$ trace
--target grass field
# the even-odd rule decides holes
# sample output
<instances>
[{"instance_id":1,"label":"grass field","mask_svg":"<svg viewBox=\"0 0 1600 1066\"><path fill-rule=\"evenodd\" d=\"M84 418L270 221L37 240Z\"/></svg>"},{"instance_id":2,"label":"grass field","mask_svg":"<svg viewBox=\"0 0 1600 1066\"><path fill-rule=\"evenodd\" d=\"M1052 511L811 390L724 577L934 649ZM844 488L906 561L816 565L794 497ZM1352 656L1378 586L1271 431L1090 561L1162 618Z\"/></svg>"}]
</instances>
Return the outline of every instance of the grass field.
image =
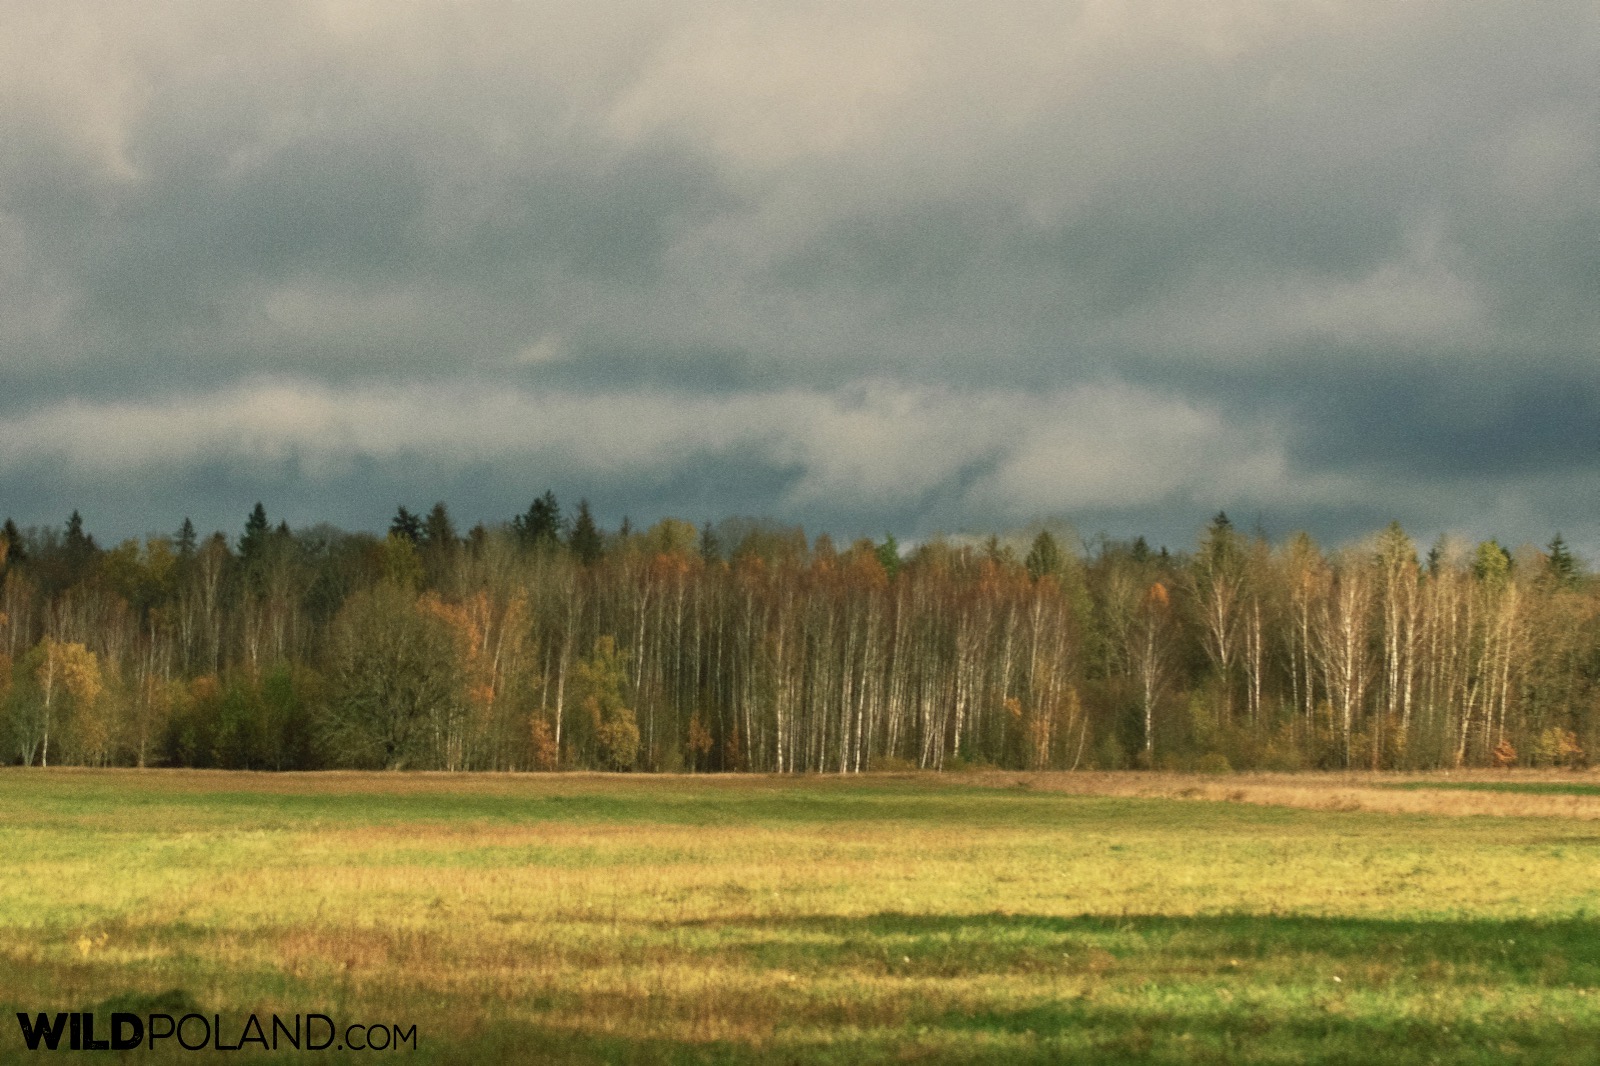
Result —
<instances>
[{"instance_id":1,"label":"grass field","mask_svg":"<svg viewBox=\"0 0 1600 1066\"><path fill-rule=\"evenodd\" d=\"M236 1035L246 1015L323 1013L339 1022L415 1024L417 1051L306 1053L318 1062L531 1062L1592 1063L1600 1061L1600 823L1582 819L1299 809L1250 803L1092 795L928 777L819 779L556 776L318 775L0 770L0 1059L28 1061L13 1013L82 1010L219 1014ZM127 1061L206 1061L166 1042Z\"/></svg>"}]
</instances>

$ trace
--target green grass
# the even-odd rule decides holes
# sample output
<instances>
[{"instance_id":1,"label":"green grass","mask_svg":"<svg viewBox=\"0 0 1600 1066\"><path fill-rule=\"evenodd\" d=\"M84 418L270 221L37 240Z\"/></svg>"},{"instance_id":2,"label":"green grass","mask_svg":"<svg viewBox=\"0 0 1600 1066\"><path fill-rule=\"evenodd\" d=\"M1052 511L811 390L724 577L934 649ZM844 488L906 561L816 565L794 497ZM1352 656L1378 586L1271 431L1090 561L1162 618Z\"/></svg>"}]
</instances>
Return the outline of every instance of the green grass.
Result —
<instances>
[{"instance_id":1,"label":"green grass","mask_svg":"<svg viewBox=\"0 0 1600 1066\"><path fill-rule=\"evenodd\" d=\"M1550 795L1600 796L1600 785L1571 782L1534 781L1415 781L1380 783L1376 787L1410 791L1423 790L1442 790L1516 793Z\"/></svg>"},{"instance_id":2,"label":"green grass","mask_svg":"<svg viewBox=\"0 0 1600 1066\"><path fill-rule=\"evenodd\" d=\"M179 1005L209 1014L324 1013L342 1021L417 1025L420 1063L531 1062L1595 1063L1600 1052L1600 825L1576 820L1371 814L975 788L937 779L506 777L2 771L0 788L0 1061L26 1060L12 1012ZM359 1062L386 1056L328 1052L306 1058ZM135 1055L135 1061L200 1061L176 1052Z\"/></svg>"}]
</instances>

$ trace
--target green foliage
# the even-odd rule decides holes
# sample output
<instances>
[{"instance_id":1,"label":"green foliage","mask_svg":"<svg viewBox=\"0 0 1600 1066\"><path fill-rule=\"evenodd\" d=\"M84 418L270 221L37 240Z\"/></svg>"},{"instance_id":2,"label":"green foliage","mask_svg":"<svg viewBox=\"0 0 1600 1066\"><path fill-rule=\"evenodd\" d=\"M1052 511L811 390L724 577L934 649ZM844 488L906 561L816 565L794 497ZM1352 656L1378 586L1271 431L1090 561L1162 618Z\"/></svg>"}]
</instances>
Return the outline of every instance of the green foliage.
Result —
<instances>
[{"instance_id":1,"label":"green foliage","mask_svg":"<svg viewBox=\"0 0 1600 1066\"><path fill-rule=\"evenodd\" d=\"M722 546L721 541L709 520L701 527L697 549L702 560L707 563L715 563L722 560Z\"/></svg>"},{"instance_id":2,"label":"green foliage","mask_svg":"<svg viewBox=\"0 0 1600 1066\"><path fill-rule=\"evenodd\" d=\"M1025 566L1030 577L1035 581L1047 576L1056 577L1061 573L1064 565L1063 555L1055 538L1048 530L1041 530L1035 538L1025 560Z\"/></svg>"},{"instance_id":3,"label":"green foliage","mask_svg":"<svg viewBox=\"0 0 1600 1066\"><path fill-rule=\"evenodd\" d=\"M180 559L187 560L193 556L197 548L198 541L196 530L190 518L186 515L181 525L174 537L174 544Z\"/></svg>"},{"instance_id":4,"label":"green foliage","mask_svg":"<svg viewBox=\"0 0 1600 1066\"><path fill-rule=\"evenodd\" d=\"M269 532L269 521L263 505L259 500L246 520L244 532L239 541L239 555L247 564L256 560L264 549Z\"/></svg>"},{"instance_id":5,"label":"green foliage","mask_svg":"<svg viewBox=\"0 0 1600 1066\"><path fill-rule=\"evenodd\" d=\"M698 533L692 524L677 519L665 518L653 525L639 540L644 551L651 555L670 555L685 558L693 557L696 552Z\"/></svg>"},{"instance_id":6,"label":"green foliage","mask_svg":"<svg viewBox=\"0 0 1600 1066\"><path fill-rule=\"evenodd\" d=\"M14 520L8 517L0 527L0 541L5 547L5 557L0 562L19 564L27 561L27 555L22 536Z\"/></svg>"},{"instance_id":7,"label":"green foliage","mask_svg":"<svg viewBox=\"0 0 1600 1066\"><path fill-rule=\"evenodd\" d=\"M1242 548L1238 534L1225 512L1220 511L1208 525L1196 555L1196 564L1202 571L1213 572L1228 570L1238 565L1241 560Z\"/></svg>"},{"instance_id":8,"label":"green foliage","mask_svg":"<svg viewBox=\"0 0 1600 1066\"><path fill-rule=\"evenodd\" d=\"M575 670L576 698L590 724L596 742L599 762L604 768L619 771L632 769L637 759L640 745L640 734L635 713L626 703L623 692L628 683L628 652L617 650L614 637L602 636L596 640L591 656L578 663Z\"/></svg>"},{"instance_id":9,"label":"green foliage","mask_svg":"<svg viewBox=\"0 0 1600 1066\"><path fill-rule=\"evenodd\" d=\"M419 543L422 539L423 529L422 519L402 505L398 507L396 514L392 520L389 529L389 535L403 538L414 545Z\"/></svg>"},{"instance_id":10,"label":"green foliage","mask_svg":"<svg viewBox=\"0 0 1600 1066\"><path fill-rule=\"evenodd\" d=\"M357 767L397 769L425 765L429 724L446 716L461 687L453 638L444 620L418 609L415 594L408 586L387 580L373 588L355 593L342 609L333 626L329 668L329 691L322 722L327 757L337 764Z\"/></svg>"},{"instance_id":11,"label":"green foliage","mask_svg":"<svg viewBox=\"0 0 1600 1066\"><path fill-rule=\"evenodd\" d=\"M902 562L897 541L892 534L886 534L883 542L876 547L875 552L876 557L889 579L893 580L900 570Z\"/></svg>"},{"instance_id":12,"label":"green foliage","mask_svg":"<svg viewBox=\"0 0 1600 1066\"><path fill-rule=\"evenodd\" d=\"M381 561L380 570L384 579L390 583L413 591L419 588L424 576L423 562L417 550L416 543L412 538L391 532L380 546Z\"/></svg>"},{"instance_id":13,"label":"green foliage","mask_svg":"<svg viewBox=\"0 0 1600 1066\"><path fill-rule=\"evenodd\" d=\"M604 540L594 520L587 499L581 499L568 541L568 548L579 561L586 566L591 566L598 562L604 551Z\"/></svg>"},{"instance_id":14,"label":"green foliage","mask_svg":"<svg viewBox=\"0 0 1600 1066\"><path fill-rule=\"evenodd\" d=\"M436 551L455 548L458 544L458 537L446 504L440 500L431 508L423 525L422 536L423 543L431 550Z\"/></svg>"},{"instance_id":15,"label":"green foliage","mask_svg":"<svg viewBox=\"0 0 1600 1066\"><path fill-rule=\"evenodd\" d=\"M1561 536L1558 532L1547 546L1546 571L1553 583L1562 588L1573 588L1577 586L1581 576L1580 566Z\"/></svg>"},{"instance_id":16,"label":"green foliage","mask_svg":"<svg viewBox=\"0 0 1600 1066\"><path fill-rule=\"evenodd\" d=\"M548 551L559 547L563 536L565 523L554 492L548 491L533 501L526 513L513 519L512 524L513 531L520 543L529 548Z\"/></svg>"},{"instance_id":17,"label":"green foliage","mask_svg":"<svg viewBox=\"0 0 1600 1066\"><path fill-rule=\"evenodd\" d=\"M1479 543L1474 554L1473 573L1479 582L1492 588L1502 587L1509 579L1512 567L1512 561L1510 553L1493 539Z\"/></svg>"},{"instance_id":18,"label":"green foliage","mask_svg":"<svg viewBox=\"0 0 1600 1066\"><path fill-rule=\"evenodd\" d=\"M1107 730L1099 739L1094 749L1092 763L1093 769L1109 771L1128 769L1129 763L1126 751L1113 730Z\"/></svg>"},{"instance_id":19,"label":"green foliage","mask_svg":"<svg viewBox=\"0 0 1600 1066\"><path fill-rule=\"evenodd\" d=\"M668 767L677 759L698 770L837 771L897 759L949 768L953 757L1005 767L1123 766L1145 744L1145 711L1157 754L1185 767L1214 752L1239 769L1361 766L1487 766L1500 739L1536 765L1577 765L1600 741L1600 590L1558 536L1545 555L1442 540L1419 570L1414 545L1396 523L1359 549L1329 553L1300 535L1277 547L1240 537L1224 514L1212 519L1191 556L1105 539L1082 559L1058 526L1006 538L932 537L903 558L893 536L837 548L830 537L768 522L736 519L700 530L669 517L603 551L586 502L569 532L550 492L514 522L460 539L442 502L423 520L402 508L392 537L270 524L263 506L252 510L236 557L226 535L153 537L100 551L79 516L60 527L1 534L0 647L9 663L50 633L90 650L105 667L104 696L79 723L69 700L51 759L250 768L392 763L364 729L338 734L361 715L329 712L334 692L349 696L353 646L383 628L349 626L382 584L412 598L396 620L447 631L420 641L430 687L421 740L394 755L400 764L482 769ZM634 649L613 713L585 714L576 669L607 633ZM26 681L3 687L6 756L15 762L43 755L43 704ZM327 678L319 696L268 701L271 674ZM67 565L68 543L92 560L78 572Z\"/></svg>"}]
</instances>

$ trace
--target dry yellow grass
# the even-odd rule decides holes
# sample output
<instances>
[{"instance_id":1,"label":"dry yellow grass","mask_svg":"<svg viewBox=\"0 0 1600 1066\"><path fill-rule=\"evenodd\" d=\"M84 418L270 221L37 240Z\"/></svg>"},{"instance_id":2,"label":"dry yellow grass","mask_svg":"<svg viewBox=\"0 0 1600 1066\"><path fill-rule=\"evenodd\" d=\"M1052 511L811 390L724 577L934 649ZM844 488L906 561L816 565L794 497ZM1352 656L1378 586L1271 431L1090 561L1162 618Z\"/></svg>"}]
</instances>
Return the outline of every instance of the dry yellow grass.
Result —
<instances>
[{"instance_id":1,"label":"dry yellow grass","mask_svg":"<svg viewBox=\"0 0 1600 1066\"><path fill-rule=\"evenodd\" d=\"M904 1055L945 1062L1332 1062L1370 1045L1393 1050L1470 1033L1469 1049L1440 1062L1558 1061L1600 1032L1592 917L1600 908L1591 860L1600 834L1568 818L1503 822L1166 801L1122 793L1075 797L1056 788L1161 789L1185 799L1279 782L1338 800L1341 780L1137 775L987 775L830 778L0 771L0 1009L65 1009L178 987L209 1012L325 1011L341 1018L418 1024L425 1061L724 1062L887 1061ZM1440 797L1515 804L1552 797L1467 794Z\"/></svg>"},{"instance_id":2,"label":"dry yellow grass","mask_svg":"<svg viewBox=\"0 0 1600 1066\"><path fill-rule=\"evenodd\" d=\"M1464 816L1554 817L1600 820L1600 795L1562 794L1462 789L1461 785L1482 786L1574 785L1600 789L1600 771L1466 770L1430 773L1372 773L1368 772L1197 774L1149 772L1042 772L1028 773L989 771L952 775L951 780L982 787L1023 788L1086 795L1236 802L1319 810L1358 811Z\"/></svg>"}]
</instances>

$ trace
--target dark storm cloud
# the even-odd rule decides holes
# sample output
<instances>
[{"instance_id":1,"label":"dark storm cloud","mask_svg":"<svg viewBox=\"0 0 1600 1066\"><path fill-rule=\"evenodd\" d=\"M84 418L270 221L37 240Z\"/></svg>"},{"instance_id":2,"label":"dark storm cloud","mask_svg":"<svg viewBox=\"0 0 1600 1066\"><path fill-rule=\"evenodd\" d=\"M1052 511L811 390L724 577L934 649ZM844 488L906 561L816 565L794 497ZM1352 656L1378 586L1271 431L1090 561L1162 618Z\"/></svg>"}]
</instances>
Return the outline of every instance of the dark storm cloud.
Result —
<instances>
[{"instance_id":1,"label":"dark storm cloud","mask_svg":"<svg viewBox=\"0 0 1600 1066\"><path fill-rule=\"evenodd\" d=\"M297 4L249 13L167 5L10 7L0 78L0 506L25 522L56 522L75 505L115 534L171 527L186 512L221 523L261 497L292 520L377 527L395 506L446 498L470 519L508 517L544 488L591 497L608 519L753 513L847 533L1000 527L1054 514L1117 536L1143 531L1181 545L1218 506L1280 534L1301 523L1334 540L1398 518L1418 531L1600 543L1591 506L1600 478L1600 93L1600 17L1588 3L1152 2L878 8L638 4L601 17L580 6Z\"/></svg>"}]
</instances>

